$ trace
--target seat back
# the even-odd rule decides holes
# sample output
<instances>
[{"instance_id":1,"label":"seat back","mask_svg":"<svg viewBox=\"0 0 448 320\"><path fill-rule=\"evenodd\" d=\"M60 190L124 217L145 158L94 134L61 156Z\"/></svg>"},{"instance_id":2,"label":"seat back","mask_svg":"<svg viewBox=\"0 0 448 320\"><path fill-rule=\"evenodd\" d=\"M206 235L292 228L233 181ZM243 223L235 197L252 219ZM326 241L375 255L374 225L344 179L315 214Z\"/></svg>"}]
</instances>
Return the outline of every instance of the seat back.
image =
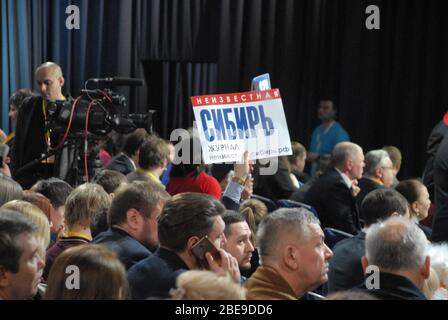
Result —
<instances>
[{"instance_id":1,"label":"seat back","mask_svg":"<svg viewBox=\"0 0 448 320\"><path fill-rule=\"evenodd\" d=\"M275 202L272 200L268 198L264 197L254 194L252 194L251 198L259 200L265 204L267 208L269 213L274 211L278 208Z\"/></svg>"},{"instance_id":2,"label":"seat back","mask_svg":"<svg viewBox=\"0 0 448 320\"><path fill-rule=\"evenodd\" d=\"M326 245L331 249L340 241L348 238L353 237L353 235L337 229L331 228L324 228L325 240Z\"/></svg>"},{"instance_id":3,"label":"seat back","mask_svg":"<svg viewBox=\"0 0 448 320\"><path fill-rule=\"evenodd\" d=\"M304 203L299 202L285 199L286 200L278 200L277 202L277 206L280 208L305 208L311 212L317 217L315 218L319 218L316 210L312 207L311 206Z\"/></svg>"}]
</instances>

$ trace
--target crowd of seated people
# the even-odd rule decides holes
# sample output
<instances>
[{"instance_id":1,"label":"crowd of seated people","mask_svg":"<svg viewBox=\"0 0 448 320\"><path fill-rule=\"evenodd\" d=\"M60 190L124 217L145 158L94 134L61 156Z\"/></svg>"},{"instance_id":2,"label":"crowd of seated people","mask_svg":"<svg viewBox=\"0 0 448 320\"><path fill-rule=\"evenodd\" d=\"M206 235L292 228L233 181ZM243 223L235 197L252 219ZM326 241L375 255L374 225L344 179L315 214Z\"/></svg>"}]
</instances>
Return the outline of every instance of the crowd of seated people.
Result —
<instances>
[{"instance_id":1,"label":"crowd of seated people","mask_svg":"<svg viewBox=\"0 0 448 320\"><path fill-rule=\"evenodd\" d=\"M139 130L130 134L105 140L101 157L104 168L96 173L90 183L73 186L57 178L39 180L27 191L12 179L5 165L0 176L0 299L90 300L159 299L243 300L248 299L312 300L323 299L328 294L330 299L448 299L446 288L448 284L448 251L445 245L429 244L432 230L419 222L427 217L431 204L427 188L417 179L396 179L402 160L398 149L392 147L364 152L360 145L346 141L336 144L331 153L314 160L314 176L305 173L307 151L302 144L292 141L292 156L273 159L279 170L266 176L261 173L267 165L261 162L251 163L248 154L214 178L211 167L204 165L200 152L190 152L198 138L186 139L175 155L172 143ZM328 227L353 235L331 247L327 244L324 232ZM388 284L378 289L368 284L371 265L377 267L381 281ZM69 276L74 287L79 286L80 290L70 290L65 283ZM113 141L122 141L121 146L113 146ZM76 280L77 271L84 276Z\"/></svg>"}]
</instances>

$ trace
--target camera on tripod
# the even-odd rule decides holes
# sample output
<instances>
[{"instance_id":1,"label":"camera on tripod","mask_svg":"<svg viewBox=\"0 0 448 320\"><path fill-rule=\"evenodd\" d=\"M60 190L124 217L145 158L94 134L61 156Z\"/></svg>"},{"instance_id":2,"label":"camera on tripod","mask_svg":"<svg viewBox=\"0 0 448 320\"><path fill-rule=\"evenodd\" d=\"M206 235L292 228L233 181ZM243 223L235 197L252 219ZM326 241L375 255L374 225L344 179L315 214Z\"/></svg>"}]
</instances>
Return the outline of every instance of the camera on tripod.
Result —
<instances>
[{"instance_id":1,"label":"camera on tripod","mask_svg":"<svg viewBox=\"0 0 448 320\"><path fill-rule=\"evenodd\" d=\"M73 101L54 101L47 103L48 113L46 131L50 133L50 147L49 154L56 154L58 161L58 176L73 185L77 185L89 181L89 177L94 176L96 169L100 168L98 155L101 141L107 139L107 135L112 131L122 134L129 134L140 128L144 129L151 135L153 131L153 116L156 110L150 110L145 114L130 114L126 112L127 103L126 96L108 89L87 90L87 83L105 83L120 86L139 86L144 83L141 79L116 77L100 79L88 79L81 95Z\"/></svg>"},{"instance_id":2,"label":"camera on tripod","mask_svg":"<svg viewBox=\"0 0 448 320\"><path fill-rule=\"evenodd\" d=\"M128 114L124 113L127 103L126 98L122 95L107 89L105 90L83 90L83 94L74 101L53 101L48 104L48 128L52 134L57 136L69 130L70 136L83 135L87 129L89 133L100 136L105 136L113 130L119 133L126 134L130 133L139 128L145 128L148 133L152 133L152 120L155 110L150 110L145 114Z\"/></svg>"}]
</instances>

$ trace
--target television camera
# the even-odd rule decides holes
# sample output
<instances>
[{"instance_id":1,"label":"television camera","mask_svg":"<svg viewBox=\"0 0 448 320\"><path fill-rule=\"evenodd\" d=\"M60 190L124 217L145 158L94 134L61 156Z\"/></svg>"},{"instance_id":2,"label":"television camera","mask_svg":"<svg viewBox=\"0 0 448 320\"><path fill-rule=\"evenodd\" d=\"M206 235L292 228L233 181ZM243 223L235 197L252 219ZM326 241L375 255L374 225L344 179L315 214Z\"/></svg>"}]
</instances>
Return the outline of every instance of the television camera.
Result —
<instances>
[{"instance_id":1,"label":"television camera","mask_svg":"<svg viewBox=\"0 0 448 320\"><path fill-rule=\"evenodd\" d=\"M48 103L48 113L47 130L50 134L51 149L49 154L59 155L59 159L63 159L59 166L58 175L75 186L89 180L101 166L98 160L98 155L101 141L107 138L108 134L112 131L122 134L128 134L140 128L144 128L150 135L153 130L153 116L156 110L150 110L145 114L126 114L127 101L124 95L108 89L87 90L87 83L91 82L100 83L109 83L113 85L122 85L131 86L142 85L142 80L138 79L114 77L116 78L90 79L86 82L85 88L80 96L74 100L54 101Z\"/></svg>"}]
</instances>

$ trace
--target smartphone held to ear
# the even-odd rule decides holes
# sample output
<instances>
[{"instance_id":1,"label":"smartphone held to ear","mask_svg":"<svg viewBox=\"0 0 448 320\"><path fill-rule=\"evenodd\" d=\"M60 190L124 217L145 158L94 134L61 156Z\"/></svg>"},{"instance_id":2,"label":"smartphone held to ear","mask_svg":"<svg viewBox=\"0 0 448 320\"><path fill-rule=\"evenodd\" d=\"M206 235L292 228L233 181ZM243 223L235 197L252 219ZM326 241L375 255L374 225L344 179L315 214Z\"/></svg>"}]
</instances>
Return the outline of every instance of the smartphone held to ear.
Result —
<instances>
[{"instance_id":1,"label":"smartphone held to ear","mask_svg":"<svg viewBox=\"0 0 448 320\"><path fill-rule=\"evenodd\" d=\"M221 256L218 250L213 243L209 240L208 236L205 236L196 243L192 248L192 252L196 257L206 268L208 267L208 263L205 255L208 251L211 254L215 262L219 265L221 265Z\"/></svg>"}]
</instances>

